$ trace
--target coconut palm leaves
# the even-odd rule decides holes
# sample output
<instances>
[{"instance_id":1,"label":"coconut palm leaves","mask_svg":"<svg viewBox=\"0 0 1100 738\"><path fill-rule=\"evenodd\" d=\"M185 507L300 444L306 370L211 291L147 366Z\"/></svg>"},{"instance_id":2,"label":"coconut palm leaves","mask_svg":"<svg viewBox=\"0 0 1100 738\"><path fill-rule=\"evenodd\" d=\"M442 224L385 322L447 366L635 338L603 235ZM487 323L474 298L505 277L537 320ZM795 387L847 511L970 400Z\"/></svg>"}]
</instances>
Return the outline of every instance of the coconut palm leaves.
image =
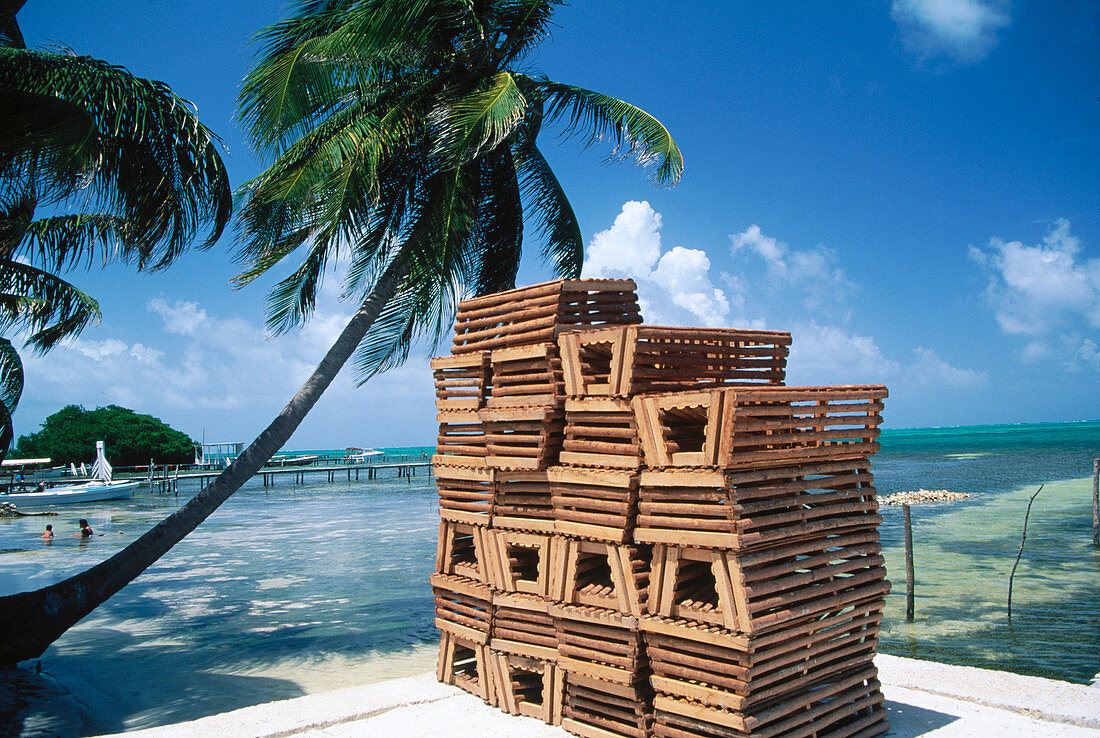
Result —
<instances>
[{"instance_id":1,"label":"coconut palm leaves","mask_svg":"<svg viewBox=\"0 0 1100 738\"><path fill-rule=\"evenodd\" d=\"M545 260L556 276L577 277L583 257L580 229L565 193L536 145L543 123L559 123L564 132L610 142L617 156L630 156L652 168L656 183L675 183L683 168L682 156L666 128L645 111L612 97L523 72L523 56L545 36L557 2L546 0L402 0L345 0L306 3L296 15L262 32L263 56L242 87L239 112L256 147L273 158L270 168L242 188L241 248L238 255L245 267L237 282L245 285L297 252L297 266L268 296L268 324L285 331L309 317L325 269L346 258L345 295L362 300L369 292L371 279L397 258L410 262L406 277L362 344L355 360L364 377L401 361L419 336L437 337L448 328L458 298L513 287L527 218L540 229Z\"/></svg>"},{"instance_id":2,"label":"coconut palm leaves","mask_svg":"<svg viewBox=\"0 0 1100 738\"><path fill-rule=\"evenodd\" d=\"M161 83L135 77L126 70L89 57L26 49L15 17L22 0L0 1L0 108L6 112L0 119L0 336L21 335L33 348L44 352L100 317L97 301L55 274L75 267L122 262L143 270L165 269L189 247L197 232L210 224L210 232L200 247L210 247L219 237L230 219L232 200L227 174L217 150L218 139L198 121L192 106ZM18 393L4 392L4 382L18 375L21 388L22 370L9 340L0 338L0 397L8 414L0 413L0 458L6 451L11 434L10 419ZM49 217L35 217L40 205L49 208Z\"/></svg>"},{"instance_id":3,"label":"coconut palm leaves","mask_svg":"<svg viewBox=\"0 0 1100 738\"><path fill-rule=\"evenodd\" d=\"M0 193L32 190L40 203L61 203L78 191L94 210L127 220L126 245L136 256L137 267L157 269L167 267L189 246L196 232L207 222L214 225L203 246L216 242L228 221L231 209L231 194L215 136L198 121L191 106L162 83L134 77L125 70L86 56L0 47L0 99L21 99L22 119L0 129Z\"/></svg>"}]
</instances>

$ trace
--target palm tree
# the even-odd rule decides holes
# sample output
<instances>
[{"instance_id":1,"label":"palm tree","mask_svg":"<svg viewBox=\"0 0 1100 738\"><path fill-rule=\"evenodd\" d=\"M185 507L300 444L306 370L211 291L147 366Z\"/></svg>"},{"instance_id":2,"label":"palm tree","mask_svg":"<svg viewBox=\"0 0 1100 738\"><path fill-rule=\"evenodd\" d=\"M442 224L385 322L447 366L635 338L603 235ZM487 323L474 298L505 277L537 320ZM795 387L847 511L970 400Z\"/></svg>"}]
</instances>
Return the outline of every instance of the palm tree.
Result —
<instances>
[{"instance_id":1,"label":"palm tree","mask_svg":"<svg viewBox=\"0 0 1100 738\"><path fill-rule=\"evenodd\" d=\"M199 122L190 105L162 83L136 78L127 71L87 56L27 50L15 17L23 0L5 0L0 6L0 124L0 335L22 334L33 349L44 353L64 339L78 334L101 315L97 301L55 273L84 264L126 262L141 270L166 268L189 246L198 228L210 221L213 230L202 247L213 245L230 219L232 201L228 178L217 148L217 138ZM10 420L23 385L22 364L9 339L0 337L0 459L5 454L13 434ZM48 206L51 215L35 218L39 206Z\"/></svg>"},{"instance_id":2,"label":"palm tree","mask_svg":"<svg viewBox=\"0 0 1100 738\"><path fill-rule=\"evenodd\" d=\"M584 252L578 224L561 187L535 143L544 122L561 122L565 131L610 140L619 152L653 164L657 183L676 182L683 160L666 129L646 112L614 98L516 71L524 56L547 32L555 0L325 0L303 3L297 14L262 33L263 53L241 92L241 114L257 147L273 156L271 167L241 189L241 285L249 283L301 248L300 264L268 294L268 324L278 332L308 319L325 266L346 258L345 295L361 303L343 332L299 391L260 436L207 488L124 550L93 569L42 590L1 599L0 664L35 657L74 623L128 583L202 522L283 446L345 363L358 351L357 366L365 377L401 362L419 336L436 335L449 326L457 299L512 287L520 258L525 216L532 213L541 228L545 255L555 275L577 276Z\"/></svg>"}]
</instances>

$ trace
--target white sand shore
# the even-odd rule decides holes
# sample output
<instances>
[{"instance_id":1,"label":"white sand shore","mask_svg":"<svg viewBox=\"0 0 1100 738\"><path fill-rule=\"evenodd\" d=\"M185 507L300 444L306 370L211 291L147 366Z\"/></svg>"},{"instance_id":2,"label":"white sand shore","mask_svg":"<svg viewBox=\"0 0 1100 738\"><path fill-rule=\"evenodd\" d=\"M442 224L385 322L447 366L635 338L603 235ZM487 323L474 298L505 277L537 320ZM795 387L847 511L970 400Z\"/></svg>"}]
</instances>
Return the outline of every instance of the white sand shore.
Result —
<instances>
[{"instance_id":1,"label":"white sand shore","mask_svg":"<svg viewBox=\"0 0 1100 738\"><path fill-rule=\"evenodd\" d=\"M214 738L235 736L325 738L408 736L444 736L448 738L484 738L488 736L512 738L562 738L567 732L531 719L508 716L467 693L436 683L432 673L250 707L193 721L116 735L131 738ZM1100 689L1058 681L975 668L952 666L879 654L877 658L893 736L995 736L999 738L1035 736L1100 736Z\"/></svg>"}]
</instances>

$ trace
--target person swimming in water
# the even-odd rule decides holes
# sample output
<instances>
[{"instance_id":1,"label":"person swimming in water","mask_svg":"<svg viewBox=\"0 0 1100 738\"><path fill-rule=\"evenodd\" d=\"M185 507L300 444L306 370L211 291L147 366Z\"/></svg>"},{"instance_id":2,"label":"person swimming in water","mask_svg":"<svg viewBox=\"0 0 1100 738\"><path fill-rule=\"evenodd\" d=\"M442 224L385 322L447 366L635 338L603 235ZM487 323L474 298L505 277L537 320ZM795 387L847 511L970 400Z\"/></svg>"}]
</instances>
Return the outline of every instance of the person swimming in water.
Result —
<instances>
[{"instance_id":1,"label":"person swimming in water","mask_svg":"<svg viewBox=\"0 0 1100 738\"><path fill-rule=\"evenodd\" d=\"M42 539L50 540L55 537L53 530L53 526L50 524L46 524L45 530L41 536Z\"/></svg>"},{"instance_id":2,"label":"person swimming in water","mask_svg":"<svg viewBox=\"0 0 1100 738\"><path fill-rule=\"evenodd\" d=\"M94 536L94 532L86 519L80 519L78 523L80 527L80 532L74 535L74 537L88 538Z\"/></svg>"}]
</instances>

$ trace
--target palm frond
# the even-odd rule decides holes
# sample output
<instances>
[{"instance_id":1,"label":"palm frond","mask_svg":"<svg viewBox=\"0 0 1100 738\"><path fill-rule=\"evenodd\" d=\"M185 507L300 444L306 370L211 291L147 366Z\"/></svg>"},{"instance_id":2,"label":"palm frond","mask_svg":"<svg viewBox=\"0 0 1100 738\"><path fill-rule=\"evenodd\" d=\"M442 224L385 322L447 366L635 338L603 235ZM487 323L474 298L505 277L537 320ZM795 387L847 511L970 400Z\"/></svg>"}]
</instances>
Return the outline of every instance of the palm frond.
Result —
<instances>
[{"instance_id":1,"label":"palm frond","mask_svg":"<svg viewBox=\"0 0 1100 738\"><path fill-rule=\"evenodd\" d=\"M316 304L316 293L329 253L329 244L319 239L314 241L307 256L297 270L289 276L279 282L270 292L266 300L266 322L268 329L277 334L283 333L305 322L312 313Z\"/></svg>"},{"instance_id":2,"label":"palm frond","mask_svg":"<svg viewBox=\"0 0 1100 738\"><path fill-rule=\"evenodd\" d=\"M477 296L514 288L522 253L524 216L519 183L511 152L505 146L486 154L482 161L481 182L476 220L477 232L474 240L476 259L473 272L464 280Z\"/></svg>"},{"instance_id":3,"label":"palm frond","mask_svg":"<svg viewBox=\"0 0 1100 738\"><path fill-rule=\"evenodd\" d=\"M219 238L231 215L232 199L226 170L217 150L218 138L198 121L192 106L161 83L135 77L126 70L89 57L0 47L0 94L29 93L72 102L85 110L95 124L96 140L57 176L44 175L39 166L52 160L42 158L42 148L29 139L26 148L0 161L2 175L29 173L47 188L39 193L42 202L62 200L82 188L96 210L117 214L133 223L133 240L145 244L151 269L165 268L189 246L197 230L209 222L212 231L202 246L207 248ZM72 171L79 171L82 176L73 178Z\"/></svg>"},{"instance_id":4,"label":"palm frond","mask_svg":"<svg viewBox=\"0 0 1100 738\"><path fill-rule=\"evenodd\" d=\"M1 260L0 265L0 333L15 328L33 331L26 342L41 352L47 351L62 339L79 334L90 322L99 320L100 312L98 302L68 282L35 267L10 260Z\"/></svg>"},{"instance_id":5,"label":"palm frond","mask_svg":"<svg viewBox=\"0 0 1100 738\"><path fill-rule=\"evenodd\" d=\"M611 141L615 149L613 156L620 158L635 158L640 165L653 167L653 181L658 184L675 184L683 172L683 159L680 150L663 124L645 111L631 104L608 95L540 78L532 81L546 102L546 119L552 120L564 119L566 133L583 132L590 145L606 139Z\"/></svg>"},{"instance_id":6,"label":"palm frond","mask_svg":"<svg viewBox=\"0 0 1100 738\"><path fill-rule=\"evenodd\" d=\"M264 60L251 71L244 81L238 97L238 118L247 125L250 140L257 149L285 148L287 142L309 131L312 125L338 110L346 101L358 99L361 88L345 66L317 59L310 52L311 41L307 40L275 57Z\"/></svg>"},{"instance_id":7,"label":"palm frond","mask_svg":"<svg viewBox=\"0 0 1100 738\"><path fill-rule=\"evenodd\" d=\"M86 267L91 267L98 253L101 265L120 261L135 264L139 270L145 266L141 250L133 246L131 239L131 224L116 215L97 213L56 216L40 219L29 224L20 248L15 252L25 257L30 263L51 271L59 271L78 266L83 262Z\"/></svg>"},{"instance_id":8,"label":"palm frond","mask_svg":"<svg viewBox=\"0 0 1100 738\"><path fill-rule=\"evenodd\" d=\"M14 436L14 430L11 416L6 407L0 406L0 461L5 458L11 446Z\"/></svg>"},{"instance_id":9,"label":"palm frond","mask_svg":"<svg viewBox=\"0 0 1100 738\"><path fill-rule=\"evenodd\" d=\"M0 46L19 48L25 48L25 42L15 16L27 0L4 0L0 5Z\"/></svg>"},{"instance_id":10,"label":"palm frond","mask_svg":"<svg viewBox=\"0 0 1100 738\"><path fill-rule=\"evenodd\" d=\"M62 189L75 186L73 178L79 174L77 163L93 155L96 139L95 120L79 103L32 91L19 89L0 90L0 108L6 112L0 119L0 169L12 175L18 175L18 169L10 164L33 152L26 164L26 171L40 170L57 179L55 187Z\"/></svg>"},{"instance_id":11,"label":"palm frond","mask_svg":"<svg viewBox=\"0 0 1100 738\"><path fill-rule=\"evenodd\" d=\"M12 344L8 339L0 337L0 403L10 414L14 413L22 393L24 385L24 372L21 358Z\"/></svg>"},{"instance_id":12,"label":"palm frond","mask_svg":"<svg viewBox=\"0 0 1100 738\"><path fill-rule=\"evenodd\" d=\"M435 149L432 154L455 165L471 160L483 152L492 150L509 137L523 118L527 107L527 102L511 74L501 71L473 92L452 101L444 100L429 116L429 122L435 130Z\"/></svg>"},{"instance_id":13,"label":"palm frond","mask_svg":"<svg viewBox=\"0 0 1100 738\"><path fill-rule=\"evenodd\" d=\"M22 362L11 342L4 338L0 338L0 461L4 458L14 438L14 432L12 416L18 404L24 385L24 374Z\"/></svg>"},{"instance_id":14,"label":"palm frond","mask_svg":"<svg viewBox=\"0 0 1100 738\"><path fill-rule=\"evenodd\" d=\"M392 246L397 243L410 209L415 209L414 197L428 177L424 162L425 156L406 156L392 159L387 165L387 176L381 179L379 195L366 220L364 230L353 242L352 252L345 279L343 297L364 298L375 278L383 272Z\"/></svg>"},{"instance_id":15,"label":"palm frond","mask_svg":"<svg viewBox=\"0 0 1100 738\"><path fill-rule=\"evenodd\" d=\"M531 137L526 135L518 138L513 148L517 170L519 174L523 197L537 218L543 241L542 256L557 277L571 279L579 276L584 256L584 246L580 227L572 207L559 181Z\"/></svg>"},{"instance_id":16,"label":"palm frond","mask_svg":"<svg viewBox=\"0 0 1100 738\"><path fill-rule=\"evenodd\" d=\"M414 196L408 226L401 234L402 251L410 261L409 272L397 294L372 327L356 353L355 365L363 380L402 363L418 337L427 337L433 344L449 331L463 275L470 272L470 242L475 228L477 179L479 173L472 165L450 172L444 171L429 178Z\"/></svg>"},{"instance_id":17,"label":"palm frond","mask_svg":"<svg viewBox=\"0 0 1100 738\"><path fill-rule=\"evenodd\" d=\"M9 258L16 252L33 220L37 202L32 192L27 188L11 188L9 189L0 189L0 259Z\"/></svg>"},{"instance_id":18,"label":"palm frond","mask_svg":"<svg viewBox=\"0 0 1100 738\"><path fill-rule=\"evenodd\" d=\"M548 35L551 17L558 6L562 4L562 0L506 0L492 4L492 24L498 35L498 63L503 66L512 64Z\"/></svg>"}]
</instances>

